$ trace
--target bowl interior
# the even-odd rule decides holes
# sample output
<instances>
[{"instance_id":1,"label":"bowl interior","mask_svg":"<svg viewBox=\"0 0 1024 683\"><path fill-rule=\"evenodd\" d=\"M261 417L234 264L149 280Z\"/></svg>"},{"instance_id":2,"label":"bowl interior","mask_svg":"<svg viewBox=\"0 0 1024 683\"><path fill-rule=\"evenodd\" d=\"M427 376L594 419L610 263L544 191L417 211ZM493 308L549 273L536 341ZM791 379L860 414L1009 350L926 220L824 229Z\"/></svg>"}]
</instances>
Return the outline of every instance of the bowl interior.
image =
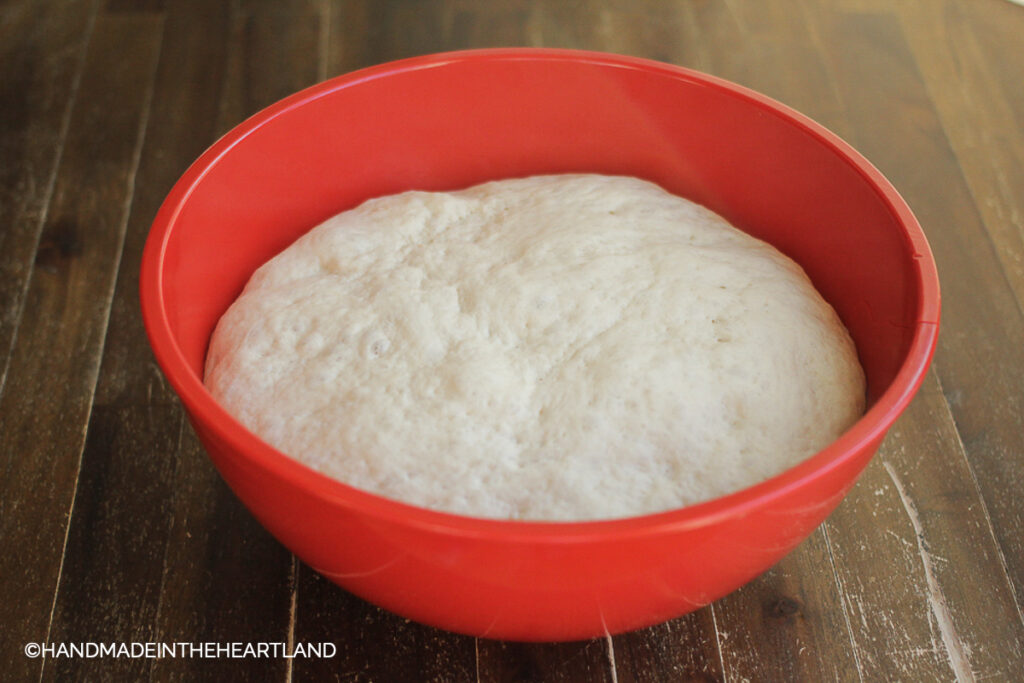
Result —
<instances>
[{"instance_id":1,"label":"bowl interior","mask_svg":"<svg viewBox=\"0 0 1024 683\"><path fill-rule=\"evenodd\" d=\"M255 268L323 219L372 197L412 189L455 189L491 179L543 173L588 172L636 175L709 207L747 231L770 242L800 263L852 332L868 378L870 403L875 401L891 383L905 359L923 309L918 257L926 248L900 224L905 221L867 167L851 162L838 141L801 117L783 113L765 98L677 69L627 59L496 53L462 57L412 60L329 81L266 110L223 139L194 166L168 202L160 278L162 303L173 338L195 376L201 377L207 343L218 318L238 294Z\"/></svg>"}]
</instances>

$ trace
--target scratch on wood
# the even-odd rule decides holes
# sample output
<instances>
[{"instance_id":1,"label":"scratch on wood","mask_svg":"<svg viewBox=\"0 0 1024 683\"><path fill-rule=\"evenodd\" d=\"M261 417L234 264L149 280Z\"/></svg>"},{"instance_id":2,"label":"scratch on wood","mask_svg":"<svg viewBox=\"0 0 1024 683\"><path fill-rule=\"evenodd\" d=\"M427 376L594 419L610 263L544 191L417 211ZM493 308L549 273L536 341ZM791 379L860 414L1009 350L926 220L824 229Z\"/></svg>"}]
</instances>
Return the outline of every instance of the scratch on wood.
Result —
<instances>
[{"instance_id":1,"label":"scratch on wood","mask_svg":"<svg viewBox=\"0 0 1024 683\"><path fill-rule=\"evenodd\" d=\"M298 581L298 573L299 569L297 557L293 555L290 576L291 597L289 611L289 620L287 638L287 651L290 653L294 651L295 641L295 632L297 605ZM293 659L289 658L286 663L286 680L289 683L293 680Z\"/></svg>"},{"instance_id":2,"label":"scratch on wood","mask_svg":"<svg viewBox=\"0 0 1024 683\"><path fill-rule=\"evenodd\" d=\"M724 656L721 641L722 640L717 622L716 611L713 603L708 606L711 612L712 622L715 636L716 648L718 652L720 667L723 683L727 683L729 679L724 662Z\"/></svg>"},{"instance_id":3,"label":"scratch on wood","mask_svg":"<svg viewBox=\"0 0 1024 683\"><path fill-rule=\"evenodd\" d=\"M164 603L165 591L169 569L168 564L168 549L171 543L165 543L161 563L161 571L158 596L153 619L153 635L155 640L161 639L164 635L160 630L160 621ZM175 464L171 476L173 481L178 481L178 475L181 464L181 450L185 432L185 419L183 414L179 411L177 415L178 421L178 431L174 451ZM173 536L175 528L179 523L178 518L172 518L168 531L169 537ZM150 664L148 681L152 682L154 665L152 660ZM191 534L186 531L186 537L191 538Z\"/></svg>"},{"instance_id":4,"label":"scratch on wood","mask_svg":"<svg viewBox=\"0 0 1024 683\"><path fill-rule=\"evenodd\" d=\"M1009 568L1002 547L997 538L992 520L974 469L966 455L966 449L963 443L958 426L954 431L958 452L965 462L973 484L976 497L980 504L980 509L985 520L990 537L1003 571L1004 576L1020 620L1024 624L1024 611L1014 583L1010 577ZM957 426L947 398L943 403L945 404L945 419L951 424ZM933 372L940 396L947 397L946 391L937 373Z\"/></svg>"},{"instance_id":5,"label":"scratch on wood","mask_svg":"<svg viewBox=\"0 0 1024 683\"><path fill-rule=\"evenodd\" d=\"M480 661L479 648L479 638L474 638L475 669L476 683L480 683L480 669L479 665Z\"/></svg>"},{"instance_id":6,"label":"scratch on wood","mask_svg":"<svg viewBox=\"0 0 1024 683\"><path fill-rule=\"evenodd\" d=\"M895 532L887 529L885 533L898 541L907 548L912 549L915 545Z\"/></svg>"},{"instance_id":7,"label":"scratch on wood","mask_svg":"<svg viewBox=\"0 0 1024 683\"><path fill-rule=\"evenodd\" d=\"M840 606L843 616L859 681L863 681L863 669L860 655L854 635L849 613L848 605L849 595L846 587L837 569L829 532L828 524L827 522L821 526L822 534L840 599Z\"/></svg>"},{"instance_id":8,"label":"scratch on wood","mask_svg":"<svg viewBox=\"0 0 1024 683\"><path fill-rule=\"evenodd\" d=\"M67 547L71 525L71 518L74 513L78 490L78 481L81 471L81 452L79 458L79 464L75 476L75 482L68 508L64 530L64 537L62 541L60 558L58 566L49 616L47 622L46 635L43 643L49 643L52 630L54 617L63 574L64 564L67 553ZM40 683L44 677L46 663L45 658L40 667Z\"/></svg>"},{"instance_id":9,"label":"scratch on wood","mask_svg":"<svg viewBox=\"0 0 1024 683\"><path fill-rule=\"evenodd\" d=\"M609 662L612 681L614 683L618 683L617 672L614 650L613 640L611 635L606 628L605 636L607 657Z\"/></svg>"},{"instance_id":10,"label":"scratch on wood","mask_svg":"<svg viewBox=\"0 0 1024 683\"><path fill-rule=\"evenodd\" d=\"M920 518L915 505L889 462L882 462L895 487L914 530L923 567L927 589L928 601L941 635L949 661L958 682L975 681L964 643L960 639L946 601L942 593L935 576L933 559L926 547Z\"/></svg>"}]
</instances>

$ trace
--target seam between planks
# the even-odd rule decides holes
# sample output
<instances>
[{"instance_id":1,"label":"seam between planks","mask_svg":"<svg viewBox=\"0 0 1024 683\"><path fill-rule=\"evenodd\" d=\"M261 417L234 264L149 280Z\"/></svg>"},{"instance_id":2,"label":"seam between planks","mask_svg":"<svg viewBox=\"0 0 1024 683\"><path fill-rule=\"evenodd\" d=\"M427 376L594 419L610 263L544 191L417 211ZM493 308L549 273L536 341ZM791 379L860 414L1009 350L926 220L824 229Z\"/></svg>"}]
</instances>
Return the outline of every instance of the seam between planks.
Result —
<instances>
[{"instance_id":1,"label":"seam between planks","mask_svg":"<svg viewBox=\"0 0 1024 683\"><path fill-rule=\"evenodd\" d=\"M967 453L954 416L946 398L945 391L937 372L933 372L941 396L942 402L956 438L956 449L963 459L970 475L972 484L990 537L1011 596L1019 619L1024 625L1024 611L1009 572L1008 564L1003 550L996 535L989 511L977 479L976 474Z\"/></svg>"},{"instance_id":2,"label":"seam between planks","mask_svg":"<svg viewBox=\"0 0 1024 683\"><path fill-rule=\"evenodd\" d=\"M298 558L292 553L292 557L290 576L290 590L291 594L290 598L288 632L287 635L287 649L288 653L293 653L295 644L295 634L297 607L298 583L298 573L300 569ZM293 679L293 657L286 660L285 681L291 683Z\"/></svg>"},{"instance_id":3,"label":"seam between planks","mask_svg":"<svg viewBox=\"0 0 1024 683\"><path fill-rule=\"evenodd\" d=\"M847 606L847 589L837 569L828 527L829 527L827 519L821 526L821 528L829 558L830 564L839 594L841 608L846 628L850 641L851 649L856 667L859 681L864 682L862 665Z\"/></svg>"},{"instance_id":4,"label":"seam between planks","mask_svg":"<svg viewBox=\"0 0 1024 683\"><path fill-rule=\"evenodd\" d=\"M317 82L326 80L328 68L330 30L330 0L320 0L318 43L317 76ZM292 553L291 558L290 585L290 600L287 639L287 647L289 652L294 651L297 614L297 604L300 566L296 556ZM289 683L293 681L294 670L293 666L294 660L290 658L286 660L285 681ZM478 653L477 655L477 673L478 671Z\"/></svg>"},{"instance_id":5,"label":"seam between planks","mask_svg":"<svg viewBox=\"0 0 1024 683\"><path fill-rule=\"evenodd\" d=\"M722 679L723 683L728 683L729 677L724 662L724 655L721 640L714 603L707 605L711 612L712 620L712 624L714 629L716 646L718 653L718 657L722 674Z\"/></svg>"},{"instance_id":6,"label":"seam between planks","mask_svg":"<svg viewBox=\"0 0 1024 683\"><path fill-rule=\"evenodd\" d=\"M161 576L157 603L152 622L155 628L159 626L164 601L163 600L168 570L167 563L169 542L165 544L162 560ZM175 481L181 464L181 449L184 441L185 423L183 412L178 412L179 423L178 436L175 448L176 459L173 476ZM150 660L148 680L153 681L153 668L157 660ZM172 518L170 531L173 533L177 520ZM161 633L152 634L163 640L165 634Z\"/></svg>"},{"instance_id":7,"label":"seam between planks","mask_svg":"<svg viewBox=\"0 0 1024 683\"><path fill-rule=\"evenodd\" d=\"M331 4L330 0L321 0L320 5L320 16L317 75L318 83L326 80L328 72L330 40Z\"/></svg>"},{"instance_id":8,"label":"seam between planks","mask_svg":"<svg viewBox=\"0 0 1024 683\"><path fill-rule=\"evenodd\" d=\"M806 0L802 0L797 5L801 18L801 22L815 49L821 57L824 70L829 76L826 80L832 95L843 113L848 112L849 108L837 83L833 69L826 58L829 52L825 45L822 37L815 22L809 19L809 11L806 5ZM843 130L841 137L846 140L846 130ZM844 129L849 127L844 125Z\"/></svg>"},{"instance_id":9,"label":"seam between planks","mask_svg":"<svg viewBox=\"0 0 1024 683\"><path fill-rule=\"evenodd\" d=\"M86 418L82 427L82 439L77 458L74 486L67 510L64 533L50 613L48 617L45 642L49 643L60 588L69 535L76 503L82 464L89 424L95 399L95 394L106 343L108 327L122 259L126 234L136 187L136 183L154 95L156 70L159 59L154 59L144 99L134 147L118 230L120 235L117 253L111 272L111 282L105 297L106 305L102 322L104 333L97 349L97 367L92 381L93 389L89 394L86 409ZM89 25L90 41L98 12L98 5ZM162 48L163 33L162 29L156 49L158 54ZM40 682L44 675L46 659L43 659L40 669Z\"/></svg>"}]
</instances>

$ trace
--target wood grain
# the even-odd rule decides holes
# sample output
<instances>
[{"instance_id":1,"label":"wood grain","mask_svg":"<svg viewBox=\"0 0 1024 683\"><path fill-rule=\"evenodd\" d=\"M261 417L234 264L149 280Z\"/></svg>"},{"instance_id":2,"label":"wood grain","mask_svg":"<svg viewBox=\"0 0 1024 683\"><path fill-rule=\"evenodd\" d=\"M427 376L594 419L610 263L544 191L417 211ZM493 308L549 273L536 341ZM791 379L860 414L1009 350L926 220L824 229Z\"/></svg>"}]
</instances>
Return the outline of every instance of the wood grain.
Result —
<instances>
[{"instance_id":1,"label":"wood grain","mask_svg":"<svg viewBox=\"0 0 1024 683\"><path fill-rule=\"evenodd\" d=\"M934 367L966 455L970 474L976 479L981 496L978 504L986 510L1017 596L1024 586L1024 527L1019 506L1004 492L1024 482L1024 394L1020 390L1024 383L1024 318L967 187L955 156L904 40L893 37L897 27L870 14L834 15L822 23L829 40L843 43L848 49L831 53L829 61L847 105L849 119L855 130L853 141L892 179L916 212L929 237L942 276L944 333L940 335ZM855 88L854 83L871 83L871 89Z\"/></svg>"},{"instance_id":2,"label":"wood grain","mask_svg":"<svg viewBox=\"0 0 1024 683\"><path fill-rule=\"evenodd\" d=\"M75 490L75 508L69 526L49 637L57 642L108 641L124 639L128 633L132 640L148 640L159 584L159 563L162 558L161 536L165 531L168 509L160 504L160 493L173 467L173 454L179 435L173 425L170 433L134 428L154 421L153 407L141 402L126 407L134 419L126 421L107 405L93 404ZM147 84L137 92L146 99L136 144L136 159L141 154L142 136L147 126L152 102L152 86L163 29L162 17L150 14L100 14L93 44L124 62L122 50L133 56L133 62L146 67ZM140 676L149 666L145 660L118 659L114 663L87 659L63 659L46 662L43 673L47 680L105 675ZM117 455L127 455L132 463L140 451L158 454L154 465L143 471L121 468ZM141 516L120 501L125 492L147 502L148 509L164 513ZM117 352L121 340L109 338L106 353ZM123 206L125 225L128 220L128 201ZM134 596L130 605L124 605L124 595ZM105 106L102 98L93 106ZM121 256L127 252L121 243Z\"/></svg>"},{"instance_id":3,"label":"wood grain","mask_svg":"<svg viewBox=\"0 0 1024 683\"><path fill-rule=\"evenodd\" d=\"M132 208L124 263L114 295L114 308L79 485L80 506L88 513L93 500L103 512L76 516L70 533L63 590L60 594L53 635L64 640L104 639L173 642L286 641L291 589L291 557L251 519L218 478L183 420L182 411L153 364L141 325L137 301L139 260L150 220L176 177L228 124L308 82L308 74L315 72L316 52L309 57L305 83L268 68L247 71L228 68L260 54L260 41L252 39L253 11L247 4L232 12L209 3L177 2L169 6L163 56L155 78L153 108L139 180L140 189ZM286 675L283 659L162 659L117 662L117 667L105 662L60 661L59 677L90 677L101 672L137 677L145 672L159 679L191 680L200 675L216 678L237 675L258 680ZM237 581L253 567L261 568L248 581ZM95 623L102 617L105 628L96 633Z\"/></svg>"},{"instance_id":4,"label":"wood grain","mask_svg":"<svg viewBox=\"0 0 1024 683\"><path fill-rule=\"evenodd\" d=\"M725 680L723 665L712 607L708 607L653 627L612 637L612 651L614 662L615 680L621 683L633 682L640 683L645 682L656 683L663 680L694 681L712 682Z\"/></svg>"},{"instance_id":5,"label":"wood grain","mask_svg":"<svg viewBox=\"0 0 1024 683\"><path fill-rule=\"evenodd\" d=\"M945 398L934 376L929 377L917 398L892 433L875 462L830 523L849 528L844 541L834 547L860 657L868 679L882 675L914 678L1011 679L1024 653L1024 633L1018 620L1011 587L967 461L960 447Z\"/></svg>"},{"instance_id":6,"label":"wood grain","mask_svg":"<svg viewBox=\"0 0 1024 683\"><path fill-rule=\"evenodd\" d=\"M947 627L947 643L937 643L935 626L944 620L947 626L955 626L948 610L970 612L957 617L971 622L965 630L976 634L985 629L983 611L970 613L975 606L990 604L992 591L978 591L971 574L945 573L942 581L925 573L921 554L911 560L904 573L896 569L909 559L900 557L900 549L874 536L880 506L887 506L894 518L882 526L890 534L901 516L906 517L906 500L887 490L877 463L864 476L859 486L825 527L832 535L842 594L848 604L847 617L855 636L856 656L866 678L895 678L907 676L940 677L958 673L949 667L969 644L961 644ZM795 93L819 91L827 106L823 108L810 101L800 106L835 129L849 135L853 129L845 115L843 96L838 90L823 88L819 79L817 88L797 87ZM962 452L953 447L943 454L959 485L957 494L969 510L982 510L983 505ZM920 429L913 443L925 442L928 427L944 426L952 435L953 427L943 400L927 410L903 417L910 429ZM787 29L781 40L792 46L805 34L820 49L825 45L812 19L822 20L821 16L802 17L796 12L797 22L777 20L759 23ZM968 537L977 540L970 557L998 558L999 548L992 540L983 513L955 521L975 524ZM968 531L946 520L947 528L931 528L921 542L929 547L944 546ZM996 561L985 568L999 596L994 598L997 611L1007 597L1012 619L1012 592L1008 590L1005 574ZM874 33L889 31L885 39L890 51L900 49L901 40L894 17L876 14L869 19L881 28ZM908 456L898 432L889 441L885 451L897 467L912 468L914 456ZM884 581L863 582L864 573L871 567L893 567ZM974 667L993 676L1008 674L1006 660ZM889 619L894 612L904 615L901 632L897 637L887 637L892 625L878 622ZM754 82L754 87L787 100L793 90ZM852 48L843 38L830 34L827 42L833 55ZM1017 634L1007 634L1006 651L1012 653ZM914 614L924 619L917 631L910 627ZM870 497L860 493L872 489L876 494L873 506L867 504ZM906 51L899 60L903 65L915 63ZM821 73L821 67L803 69L803 74ZM760 19L764 20L768 5L759 5ZM850 36L861 40L867 31L851 32ZM894 498L882 501L877 495L892 493ZM955 603L947 595L956 594L965 598ZM934 659L932 668L915 669ZM825 82L838 83L827 72ZM893 610L892 605L902 602L902 608ZM863 557L869 547L872 551L870 557ZM816 62L828 66L823 58Z\"/></svg>"},{"instance_id":7,"label":"wood grain","mask_svg":"<svg viewBox=\"0 0 1024 683\"><path fill-rule=\"evenodd\" d=\"M1024 70L1021 60L1006 59L999 56L1024 49L1024 12L1004 2L983 3L990 11L983 12L962 3L944 2L941 11L930 11L925 7L910 2L899 7L899 17L908 42L918 61L922 80L934 105L989 236L996 248L996 255L1020 306L1024 300L1024 189L1024 160L1018 151L1024 144L1024 99L1021 95Z\"/></svg>"},{"instance_id":8,"label":"wood grain","mask_svg":"<svg viewBox=\"0 0 1024 683\"><path fill-rule=\"evenodd\" d=\"M152 77L151 104L126 232L122 260L113 294L107 341L99 371L93 411L90 420L60 589L57 595L52 638L59 641L152 641L157 634L168 539L175 518L174 483L183 441L183 418L176 399L157 370L145 339L138 308L138 267L149 222L177 175L215 134L213 118L204 120L213 107L203 107L204 83L197 75L213 73L211 55L200 47L216 50L222 39L216 15L197 12L197 4L177 3L165 21L161 15L120 11L110 17L154 16L163 30L151 43L162 50ZM86 679L105 676L139 679L147 675L152 662L144 659L91 660L61 659L45 672L54 679ZM123 49L115 41L107 49Z\"/></svg>"},{"instance_id":9,"label":"wood grain","mask_svg":"<svg viewBox=\"0 0 1024 683\"><path fill-rule=\"evenodd\" d=\"M53 3L19 2L5 8L0 33L0 141L0 231L0 391L6 380L11 350L22 309L36 250L52 194L56 172L70 124L70 114L79 89L86 47L92 32L97 3L93 0L62 3L60 11L54 11Z\"/></svg>"},{"instance_id":10,"label":"wood grain","mask_svg":"<svg viewBox=\"0 0 1024 683\"><path fill-rule=\"evenodd\" d=\"M534 644L479 640L477 666L479 680L497 683L515 683L540 680L557 682L588 681L610 683L616 681L618 668L610 638L564 643Z\"/></svg>"},{"instance_id":11,"label":"wood grain","mask_svg":"<svg viewBox=\"0 0 1024 683\"><path fill-rule=\"evenodd\" d=\"M415 623L369 604L341 589L304 565L299 565L294 637L295 642L331 642L337 646L337 656L331 659L297 659L293 661L293 680L309 680L382 681L422 681L426 682L473 681L478 677L473 638L449 633Z\"/></svg>"},{"instance_id":12,"label":"wood grain","mask_svg":"<svg viewBox=\"0 0 1024 683\"><path fill-rule=\"evenodd\" d=\"M0 451L8 458L0 487L3 510L0 533L5 546L19 551L0 553L0 602L5 612L4 623L18 626L3 642L5 661L14 662L22 673L39 670L42 660L32 661L21 656L20 641L46 641L56 586L60 575L68 518L72 513L80 459L106 327L114 278L119 263L127 214L158 46L158 23L100 17L92 36L63 154L26 296L24 309L0 406ZM123 45L134 51L138 59L124 61L119 50ZM111 111L106 102L118 101L121 105Z\"/></svg>"}]
</instances>

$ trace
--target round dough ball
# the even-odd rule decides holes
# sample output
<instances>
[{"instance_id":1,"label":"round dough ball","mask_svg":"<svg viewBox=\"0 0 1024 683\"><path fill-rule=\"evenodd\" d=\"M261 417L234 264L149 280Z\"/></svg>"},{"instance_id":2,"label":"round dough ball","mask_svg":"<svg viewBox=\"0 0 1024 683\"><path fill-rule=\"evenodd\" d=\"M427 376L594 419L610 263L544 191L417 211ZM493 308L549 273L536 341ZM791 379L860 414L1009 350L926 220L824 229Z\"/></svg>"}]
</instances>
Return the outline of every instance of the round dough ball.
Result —
<instances>
[{"instance_id":1,"label":"round dough ball","mask_svg":"<svg viewBox=\"0 0 1024 683\"><path fill-rule=\"evenodd\" d=\"M638 178L560 174L498 181L451 193L410 192L369 201L316 227L258 270L215 329L207 359L205 382L216 399L261 439L316 470L362 489L425 507L480 517L543 520L578 520L632 516L684 506L736 491L777 474L823 448L857 420L864 408L865 379L848 332L799 267L772 247L736 229L712 212Z\"/></svg>"}]
</instances>

